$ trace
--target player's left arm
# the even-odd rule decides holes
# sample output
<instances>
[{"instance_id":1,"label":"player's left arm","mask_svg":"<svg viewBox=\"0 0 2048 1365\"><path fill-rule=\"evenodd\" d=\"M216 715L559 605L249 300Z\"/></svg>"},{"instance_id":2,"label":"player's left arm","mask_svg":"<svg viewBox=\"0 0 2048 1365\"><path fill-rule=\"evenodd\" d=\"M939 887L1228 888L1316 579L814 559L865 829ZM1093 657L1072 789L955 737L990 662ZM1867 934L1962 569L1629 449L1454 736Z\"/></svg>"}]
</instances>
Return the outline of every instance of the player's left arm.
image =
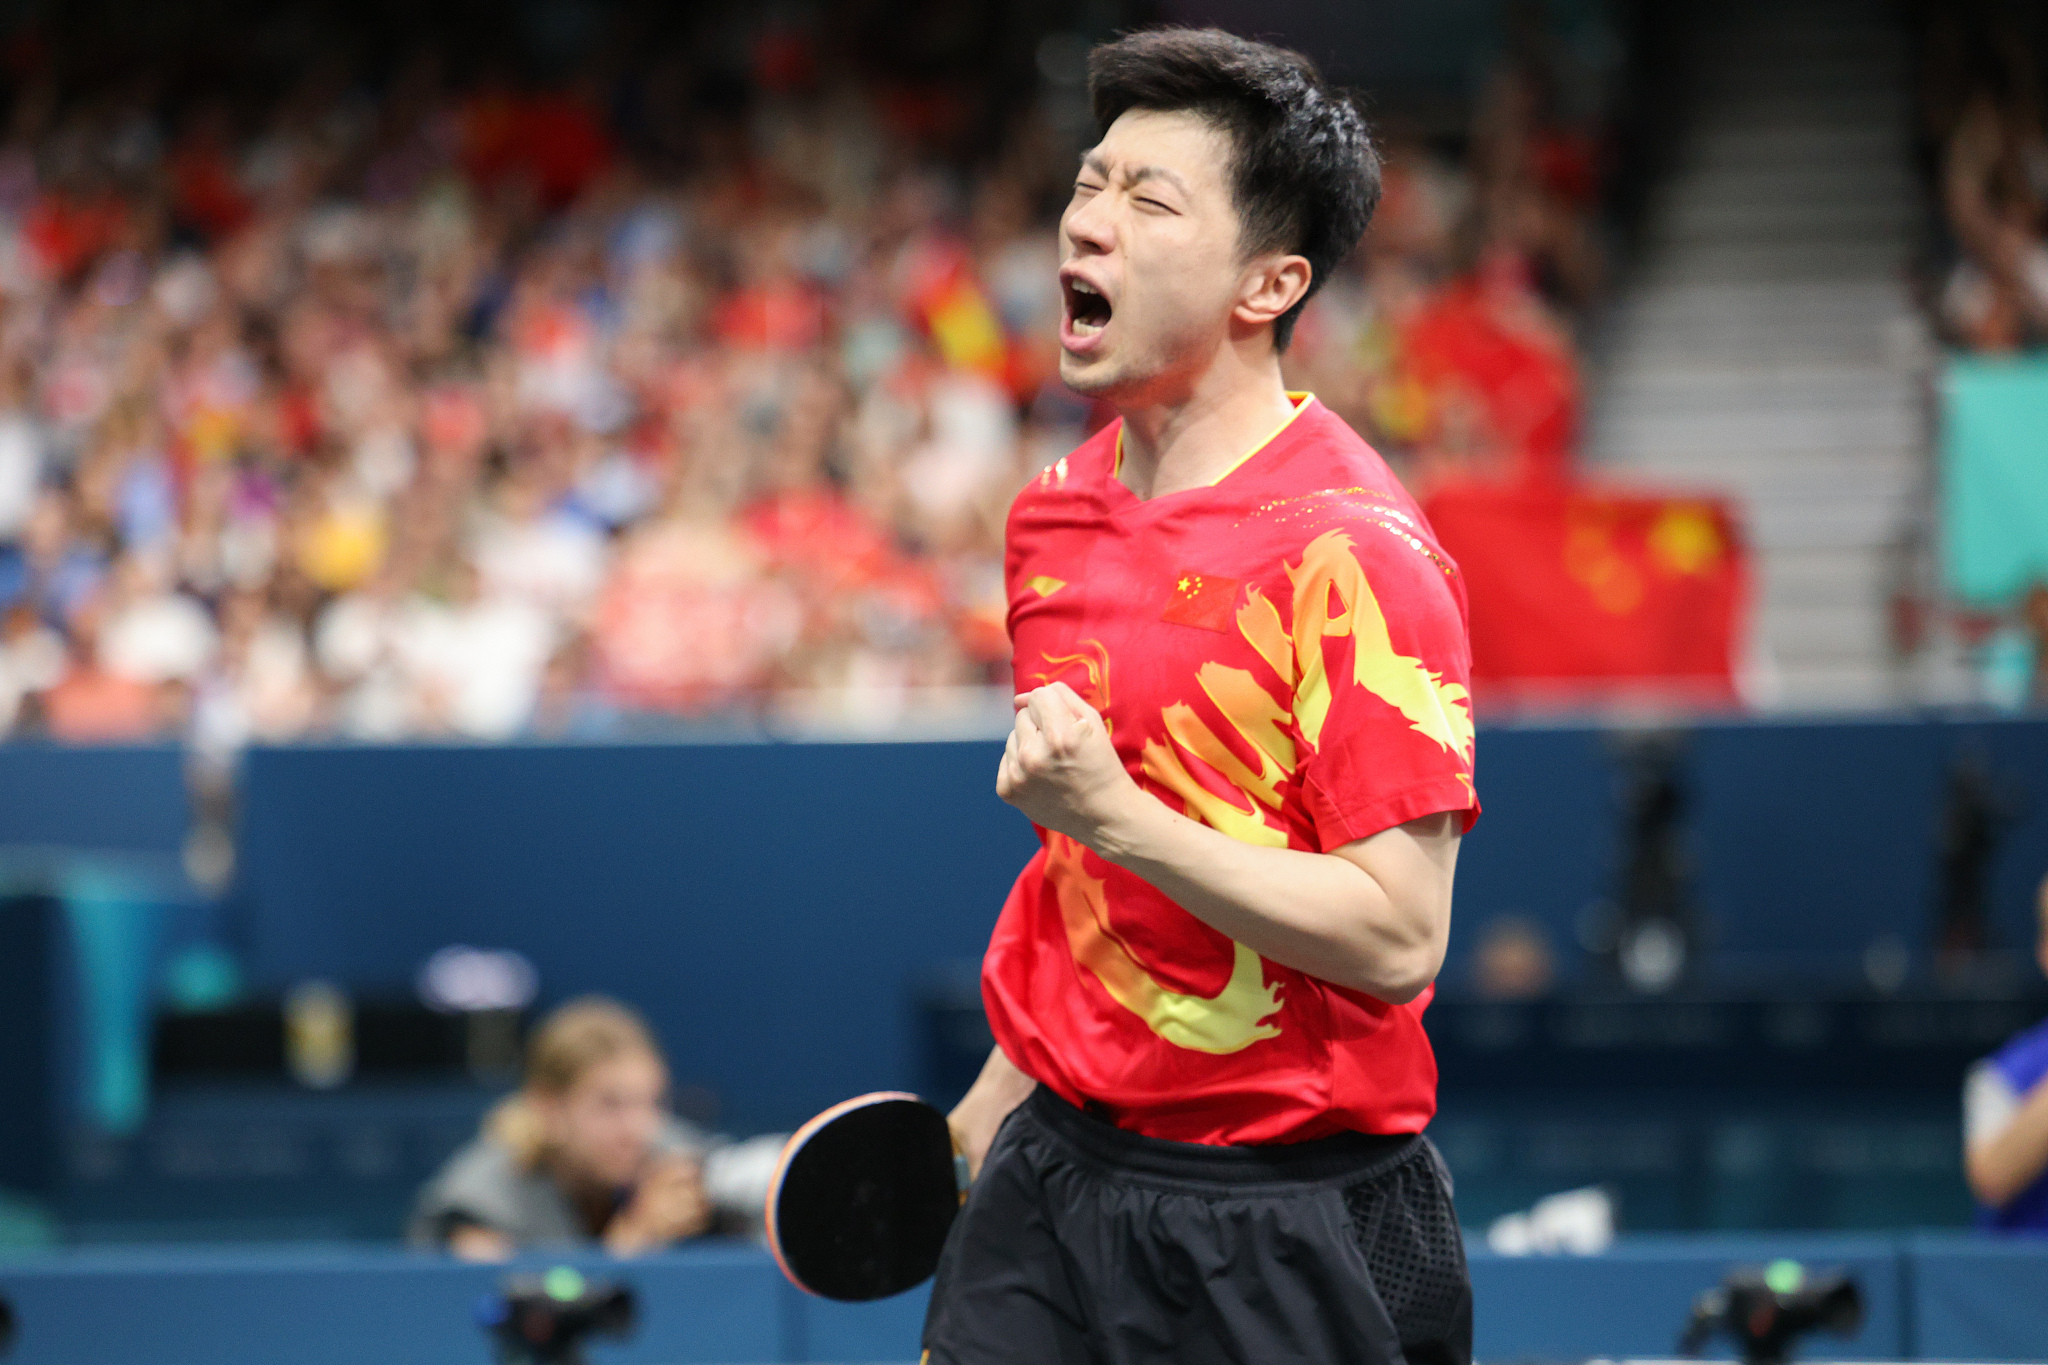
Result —
<instances>
[{"instance_id":1,"label":"player's left arm","mask_svg":"<svg viewBox=\"0 0 2048 1365\"><path fill-rule=\"evenodd\" d=\"M1065 834L1142 878L1207 924L1272 961L1392 1003L1412 1001L1434 980L1448 940L1453 873L1464 821L1460 811L1427 815L1322 853L1248 845L1173 810L1139 788L1122 765L1099 715L1064 683L1054 683L1023 696L998 774L998 794L1043 827Z\"/></svg>"}]
</instances>

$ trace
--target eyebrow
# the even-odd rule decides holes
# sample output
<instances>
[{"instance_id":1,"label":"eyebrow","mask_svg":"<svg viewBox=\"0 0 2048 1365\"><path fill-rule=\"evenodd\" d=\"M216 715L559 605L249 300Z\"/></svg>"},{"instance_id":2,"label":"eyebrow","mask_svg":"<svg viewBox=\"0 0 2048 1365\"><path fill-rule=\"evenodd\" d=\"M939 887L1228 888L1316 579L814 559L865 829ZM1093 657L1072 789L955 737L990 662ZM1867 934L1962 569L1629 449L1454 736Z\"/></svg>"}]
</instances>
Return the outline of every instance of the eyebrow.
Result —
<instances>
[{"instance_id":1,"label":"eyebrow","mask_svg":"<svg viewBox=\"0 0 2048 1365\"><path fill-rule=\"evenodd\" d=\"M1141 166L1131 169L1127 182L1134 185L1148 179L1158 178L1168 181L1184 194L1192 198L1192 192L1184 180L1174 170L1161 166ZM1082 167L1106 178L1110 175L1107 165L1098 154L1092 151L1085 154L1082 159Z\"/></svg>"}]
</instances>

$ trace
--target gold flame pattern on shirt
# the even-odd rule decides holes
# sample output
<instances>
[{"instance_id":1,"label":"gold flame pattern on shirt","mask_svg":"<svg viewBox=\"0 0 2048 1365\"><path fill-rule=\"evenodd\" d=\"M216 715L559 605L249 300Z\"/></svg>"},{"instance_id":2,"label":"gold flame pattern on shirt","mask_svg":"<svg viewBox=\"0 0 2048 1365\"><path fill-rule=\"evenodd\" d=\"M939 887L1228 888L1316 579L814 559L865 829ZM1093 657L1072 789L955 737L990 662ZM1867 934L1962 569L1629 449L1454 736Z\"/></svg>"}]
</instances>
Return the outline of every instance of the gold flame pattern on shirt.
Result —
<instances>
[{"instance_id":1,"label":"gold flame pattern on shirt","mask_svg":"<svg viewBox=\"0 0 2048 1365\"><path fill-rule=\"evenodd\" d=\"M1108 650L1098 639L1081 640L1075 653L1061 656L1041 655L1041 659L1048 667L1034 675L1036 681L1042 685L1050 684L1071 665L1079 665L1085 674L1085 685L1074 690L1107 721L1111 701Z\"/></svg>"},{"instance_id":2,"label":"gold flame pattern on shirt","mask_svg":"<svg viewBox=\"0 0 2048 1365\"><path fill-rule=\"evenodd\" d=\"M1330 689L1321 642L1326 637L1352 636L1354 681L1403 713L1414 729L1470 762L1475 734L1467 688L1454 682L1447 683L1419 659L1400 654L1393 647L1386 619L1353 552L1353 541L1341 531L1330 531L1311 541L1299 566L1287 566L1294 590L1292 639L1299 672L1294 685L1295 712L1301 733L1311 746L1317 745L1330 705ZM1333 615L1329 604L1334 594L1340 607Z\"/></svg>"},{"instance_id":3,"label":"gold flame pattern on shirt","mask_svg":"<svg viewBox=\"0 0 2048 1365\"><path fill-rule=\"evenodd\" d=\"M1174 992L1159 984L1111 925L1104 881L1089 874L1083 866L1084 846L1056 831L1046 836L1047 870L1061 912L1071 953L1122 1007L1141 1018L1162 1040L1181 1048L1220 1055L1234 1053L1258 1041L1279 1036L1278 1025L1260 1022L1280 1010L1279 990L1265 983L1263 959L1242 944L1234 943L1233 972L1221 992L1211 997Z\"/></svg>"}]
</instances>

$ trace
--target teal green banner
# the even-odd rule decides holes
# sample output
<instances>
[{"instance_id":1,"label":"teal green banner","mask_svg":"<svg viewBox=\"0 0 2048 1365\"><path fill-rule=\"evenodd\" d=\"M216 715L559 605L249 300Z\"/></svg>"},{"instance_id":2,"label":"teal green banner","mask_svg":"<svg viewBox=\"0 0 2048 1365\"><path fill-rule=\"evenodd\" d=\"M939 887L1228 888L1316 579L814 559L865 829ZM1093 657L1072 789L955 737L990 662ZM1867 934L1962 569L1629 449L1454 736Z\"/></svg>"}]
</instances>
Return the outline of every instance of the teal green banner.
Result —
<instances>
[{"instance_id":1,"label":"teal green banner","mask_svg":"<svg viewBox=\"0 0 2048 1365\"><path fill-rule=\"evenodd\" d=\"M2036 580L2048 584L2048 359L1953 358L1946 367L1942 385L1941 468L1944 573L1949 591L1967 605L1987 609L2008 608Z\"/></svg>"}]
</instances>

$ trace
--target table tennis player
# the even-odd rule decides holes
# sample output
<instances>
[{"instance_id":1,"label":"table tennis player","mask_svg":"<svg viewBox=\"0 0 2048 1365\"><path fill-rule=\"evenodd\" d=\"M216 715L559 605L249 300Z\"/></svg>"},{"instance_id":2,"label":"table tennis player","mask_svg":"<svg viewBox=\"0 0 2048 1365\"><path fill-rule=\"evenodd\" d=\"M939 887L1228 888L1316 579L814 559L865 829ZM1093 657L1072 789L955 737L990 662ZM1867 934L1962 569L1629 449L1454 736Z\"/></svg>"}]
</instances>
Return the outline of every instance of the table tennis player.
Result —
<instances>
[{"instance_id":1,"label":"table tennis player","mask_svg":"<svg viewBox=\"0 0 2048 1365\"><path fill-rule=\"evenodd\" d=\"M1088 84L1101 140L1084 155L1061 223L1062 379L1119 416L1023 489L1008 519L1006 573L1018 708L996 789L1037 825L1043 844L1010 891L985 958L982 991L997 1047L951 1122L978 1173L937 1272L923 1340L930 1365L1075 1362L1461 1362L1470 1359L1470 1289L1446 1171L1422 1131L1435 1110L1435 1063L1420 1020L1445 951L1458 840L1476 817L1464 591L1458 571L1378 454L1314 397L1285 391L1280 360L1304 303L1361 237L1379 193L1378 159L1358 111L1299 55L1211 30L1142 30L1091 53Z\"/></svg>"}]
</instances>

